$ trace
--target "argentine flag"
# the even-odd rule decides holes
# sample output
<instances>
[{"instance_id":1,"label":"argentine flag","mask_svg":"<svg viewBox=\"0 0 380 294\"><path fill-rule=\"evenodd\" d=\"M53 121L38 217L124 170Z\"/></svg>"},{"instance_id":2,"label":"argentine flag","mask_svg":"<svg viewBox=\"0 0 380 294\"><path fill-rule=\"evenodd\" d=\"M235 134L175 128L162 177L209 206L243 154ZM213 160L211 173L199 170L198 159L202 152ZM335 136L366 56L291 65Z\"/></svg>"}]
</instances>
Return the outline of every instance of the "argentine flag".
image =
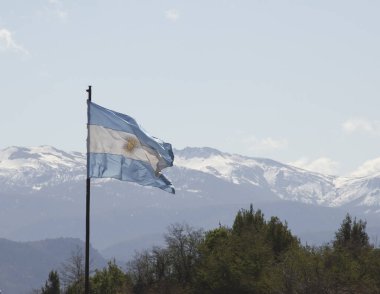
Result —
<instances>
[{"instance_id":1,"label":"argentine flag","mask_svg":"<svg viewBox=\"0 0 380 294\"><path fill-rule=\"evenodd\" d=\"M104 108L88 100L88 128L89 132L88 145L88 155L87 174L88 178L114 178L120 180L134 182L146 186L154 186L174 194L175 192L173 185L160 171L167 167L173 166L174 157L171 145L151 136L144 131L132 117Z\"/></svg>"}]
</instances>

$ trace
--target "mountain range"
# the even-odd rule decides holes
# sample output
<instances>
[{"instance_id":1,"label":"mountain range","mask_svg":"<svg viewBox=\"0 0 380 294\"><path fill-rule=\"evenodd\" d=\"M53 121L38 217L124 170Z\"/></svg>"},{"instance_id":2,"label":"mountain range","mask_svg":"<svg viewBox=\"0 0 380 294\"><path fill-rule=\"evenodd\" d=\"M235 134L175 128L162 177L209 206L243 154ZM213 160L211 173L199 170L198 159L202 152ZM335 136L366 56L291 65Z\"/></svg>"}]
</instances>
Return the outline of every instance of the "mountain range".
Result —
<instances>
[{"instance_id":1,"label":"mountain range","mask_svg":"<svg viewBox=\"0 0 380 294\"><path fill-rule=\"evenodd\" d=\"M60 238L29 242L19 242L11 241L0 237L0 289L2 294L31 294L33 289L40 289L44 284L48 277L49 271L55 270L60 273L64 268L63 264L71 264L70 260L74 255L83 259L83 252L84 244L81 240L72 238ZM91 252L92 268L100 268L106 266L106 260L95 250L91 248Z\"/></svg>"},{"instance_id":2,"label":"mountain range","mask_svg":"<svg viewBox=\"0 0 380 294\"><path fill-rule=\"evenodd\" d=\"M176 196L154 188L142 187L135 184L108 179L92 179L91 220L91 243L108 258L115 256L122 260L128 259L135 250L162 243L162 235L170 223L186 222L195 227L212 228L221 224L230 226L239 208L248 208L251 202L255 209L262 209L266 216L276 215L287 222L292 231L300 237L301 241L316 244L327 242L333 238L334 233L347 212L368 222L368 231L375 243L380 232L380 173L360 178L325 175L305 170L269 159L249 157L226 153L209 147L199 148L188 147L182 150L175 150L174 167L164 171L176 188ZM84 238L86 155L79 152L66 152L50 146L34 147L9 147L0 151L0 200L0 223L5 225L0 226L0 237L18 241L27 241L61 237Z\"/></svg>"}]
</instances>

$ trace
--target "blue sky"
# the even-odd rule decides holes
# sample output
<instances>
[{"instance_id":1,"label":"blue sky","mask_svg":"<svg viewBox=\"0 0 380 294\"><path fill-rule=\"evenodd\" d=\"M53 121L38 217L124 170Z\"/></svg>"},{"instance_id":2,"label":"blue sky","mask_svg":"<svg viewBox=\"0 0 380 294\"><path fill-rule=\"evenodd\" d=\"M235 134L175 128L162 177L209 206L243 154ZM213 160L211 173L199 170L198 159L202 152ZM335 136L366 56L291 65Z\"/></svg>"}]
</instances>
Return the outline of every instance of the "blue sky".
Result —
<instances>
[{"instance_id":1,"label":"blue sky","mask_svg":"<svg viewBox=\"0 0 380 294\"><path fill-rule=\"evenodd\" d=\"M0 135L0 148L15 145L21 146L50 145L67 150L85 151L86 126L86 87L93 84L93 100L101 105L133 116L152 134L172 143L178 149L188 146L210 146L224 151L251 156L266 157L312 170L341 175L364 175L380 171L380 120L379 116L380 64L380 1L226 1L171 1L39 0L33 1L5 0L1 2L0 19Z\"/></svg>"}]
</instances>

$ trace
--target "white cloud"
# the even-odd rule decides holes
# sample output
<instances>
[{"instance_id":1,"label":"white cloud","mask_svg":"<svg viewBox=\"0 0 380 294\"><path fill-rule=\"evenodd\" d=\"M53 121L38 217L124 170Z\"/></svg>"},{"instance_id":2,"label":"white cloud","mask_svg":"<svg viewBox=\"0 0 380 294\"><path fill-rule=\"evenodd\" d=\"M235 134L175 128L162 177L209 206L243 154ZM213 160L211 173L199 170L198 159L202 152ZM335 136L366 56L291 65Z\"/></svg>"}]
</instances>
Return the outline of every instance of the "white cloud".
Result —
<instances>
[{"instance_id":1,"label":"white cloud","mask_svg":"<svg viewBox=\"0 0 380 294\"><path fill-rule=\"evenodd\" d=\"M263 151L270 151L274 150L283 149L287 147L288 143L286 139L274 139L270 137L259 139L255 137L250 137L243 140L245 144L247 144L249 150L258 152Z\"/></svg>"},{"instance_id":2,"label":"white cloud","mask_svg":"<svg viewBox=\"0 0 380 294\"><path fill-rule=\"evenodd\" d=\"M180 14L178 10L176 9L170 9L165 12L165 17L169 20L173 22L175 22L180 18Z\"/></svg>"},{"instance_id":3,"label":"white cloud","mask_svg":"<svg viewBox=\"0 0 380 294\"><path fill-rule=\"evenodd\" d=\"M307 158L302 158L296 161L288 163L291 165L307 170L311 171L328 175L333 175L337 174L339 163L327 157L321 157L314 160L311 160Z\"/></svg>"},{"instance_id":4,"label":"white cloud","mask_svg":"<svg viewBox=\"0 0 380 294\"><path fill-rule=\"evenodd\" d=\"M346 121L342 124L342 127L345 132L350 134L356 132L365 133L373 135L380 135L380 121L371 121L367 119L363 118L356 118L354 119L350 119Z\"/></svg>"},{"instance_id":5,"label":"white cloud","mask_svg":"<svg viewBox=\"0 0 380 294\"><path fill-rule=\"evenodd\" d=\"M380 157L370 160L366 161L353 172L352 171L351 176L358 177L364 177L380 173Z\"/></svg>"},{"instance_id":6,"label":"white cloud","mask_svg":"<svg viewBox=\"0 0 380 294\"><path fill-rule=\"evenodd\" d=\"M10 31L4 28L0 28L0 49L4 50L8 50L17 52L25 54L29 54L27 50L25 49L20 45L16 43Z\"/></svg>"}]
</instances>

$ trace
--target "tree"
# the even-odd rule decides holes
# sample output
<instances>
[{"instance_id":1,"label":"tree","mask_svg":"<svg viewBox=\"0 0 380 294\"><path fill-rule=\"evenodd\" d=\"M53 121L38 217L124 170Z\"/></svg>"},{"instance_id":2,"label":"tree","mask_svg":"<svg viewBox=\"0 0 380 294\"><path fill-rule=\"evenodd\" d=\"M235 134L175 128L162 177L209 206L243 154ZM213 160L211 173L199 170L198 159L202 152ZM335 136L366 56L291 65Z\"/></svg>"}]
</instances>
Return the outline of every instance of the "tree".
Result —
<instances>
[{"instance_id":1,"label":"tree","mask_svg":"<svg viewBox=\"0 0 380 294\"><path fill-rule=\"evenodd\" d=\"M108 266L102 270L96 270L94 275L91 279L92 287L92 294L123 294L132 293L130 280L129 282L126 275L116 264L114 259L113 261L108 262Z\"/></svg>"},{"instance_id":2,"label":"tree","mask_svg":"<svg viewBox=\"0 0 380 294\"><path fill-rule=\"evenodd\" d=\"M262 210L257 210L256 213L253 209L253 205L251 204L249 210L241 209L237 214L234 221L232 228L233 232L239 234L243 232L248 230L252 233L261 231L265 224L265 220L264 215L261 211Z\"/></svg>"},{"instance_id":3,"label":"tree","mask_svg":"<svg viewBox=\"0 0 380 294\"><path fill-rule=\"evenodd\" d=\"M168 254L172 268L172 274L174 279L183 286L191 283L194 271L194 269L199 257L198 247L203 240L203 231L195 229L186 224L177 224L179 223L169 226L168 232L165 236L165 240L167 245Z\"/></svg>"},{"instance_id":4,"label":"tree","mask_svg":"<svg viewBox=\"0 0 380 294\"><path fill-rule=\"evenodd\" d=\"M194 277L196 265L199 259L199 252L198 248L203 240L203 231L195 229L185 224L175 224L168 227L168 232L165 236L166 248L154 247L150 250L146 250L141 253L137 253L133 259L128 264L128 268L127 275L130 276L134 285L133 289L135 293L187 293L192 283Z\"/></svg>"},{"instance_id":5,"label":"tree","mask_svg":"<svg viewBox=\"0 0 380 294\"><path fill-rule=\"evenodd\" d=\"M165 236L166 246L153 248L136 254L125 273L112 260L103 270L96 270L90 281L93 294L119 294L123 293L146 294L188 294L194 293L214 294L244 293L323 294L339 294L360 293L365 294L380 293L380 250L370 246L365 221L353 219L347 214L336 234L332 243L319 247L302 246L299 240L289 230L286 222L281 222L276 216L266 220L260 210L254 211L252 206L247 210L242 209L237 213L232 228L222 226L204 233L200 230L196 230L185 224L175 224L169 227ZM66 287L64 294L83 294L83 253L78 249L62 267L62 273ZM58 278L57 273L52 272L42 291L48 291ZM60 292L42 292L37 290L39 294Z\"/></svg>"},{"instance_id":6,"label":"tree","mask_svg":"<svg viewBox=\"0 0 380 294\"><path fill-rule=\"evenodd\" d=\"M335 239L333 245L335 249L344 249L349 251L352 253L357 253L362 249L368 248L370 247L368 234L366 232L366 222L361 220L357 221L355 217L353 222L351 217L348 213L340 226L339 230L335 234Z\"/></svg>"},{"instance_id":7,"label":"tree","mask_svg":"<svg viewBox=\"0 0 380 294\"><path fill-rule=\"evenodd\" d=\"M270 221L267 224L267 234L266 239L271 243L274 254L278 257L282 253L289 249L292 245L297 246L299 245L299 241L293 236L287 226L287 223L283 224L277 217L271 217Z\"/></svg>"},{"instance_id":8,"label":"tree","mask_svg":"<svg viewBox=\"0 0 380 294\"><path fill-rule=\"evenodd\" d=\"M70 294L81 294L84 290L84 277L85 273L84 256L82 248L78 247L71 254L68 260L61 265L60 272L65 289L65 293Z\"/></svg>"},{"instance_id":9,"label":"tree","mask_svg":"<svg viewBox=\"0 0 380 294\"><path fill-rule=\"evenodd\" d=\"M48 280L46 281L45 286L41 288L41 294L60 294L60 280L57 271L51 271L49 274Z\"/></svg>"},{"instance_id":10,"label":"tree","mask_svg":"<svg viewBox=\"0 0 380 294\"><path fill-rule=\"evenodd\" d=\"M136 253L133 259L127 263L127 273L131 278L133 282L134 286L134 293L144 293L145 289L151 288L155 282L155 277L154 273L152 257L150 251L146 250L142 252Z\"/></svg>"}]
</instances>

